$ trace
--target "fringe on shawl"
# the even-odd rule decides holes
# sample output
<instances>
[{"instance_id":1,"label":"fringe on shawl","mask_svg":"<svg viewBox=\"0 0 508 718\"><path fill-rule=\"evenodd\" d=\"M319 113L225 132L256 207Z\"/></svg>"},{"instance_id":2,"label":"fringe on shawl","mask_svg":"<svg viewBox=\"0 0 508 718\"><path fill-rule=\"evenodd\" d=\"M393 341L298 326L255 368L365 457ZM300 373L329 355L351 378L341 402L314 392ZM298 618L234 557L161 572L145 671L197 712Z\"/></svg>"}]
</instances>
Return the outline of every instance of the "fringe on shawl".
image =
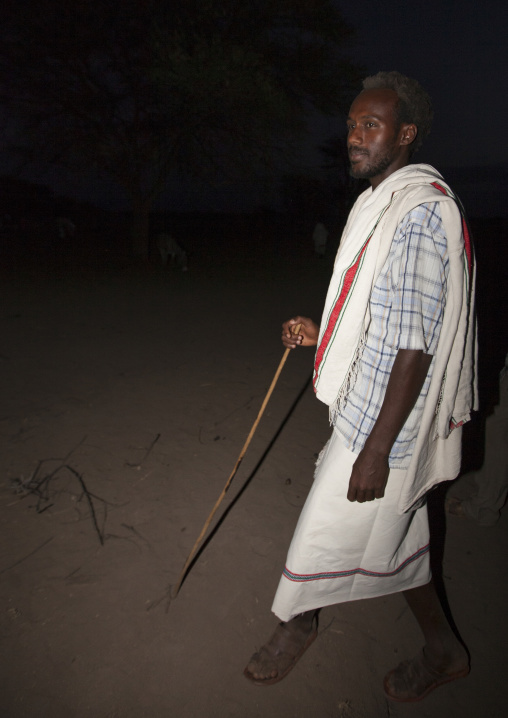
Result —
<instances>
[{"instance_id":1,"label":"fringe on shawl","mask_svg":"<svg viewBox=\"0 0 508 718\"><path fill-rule=\"evenodd\" d=\"M348 395L356 383L361 362L366 342L367 333L365 328L364 328L354 354L348 371L336 398L334 402L329 407L329 421L331 426L335 425L338 415L345 407Z\"/></svg>"}]
</instances>

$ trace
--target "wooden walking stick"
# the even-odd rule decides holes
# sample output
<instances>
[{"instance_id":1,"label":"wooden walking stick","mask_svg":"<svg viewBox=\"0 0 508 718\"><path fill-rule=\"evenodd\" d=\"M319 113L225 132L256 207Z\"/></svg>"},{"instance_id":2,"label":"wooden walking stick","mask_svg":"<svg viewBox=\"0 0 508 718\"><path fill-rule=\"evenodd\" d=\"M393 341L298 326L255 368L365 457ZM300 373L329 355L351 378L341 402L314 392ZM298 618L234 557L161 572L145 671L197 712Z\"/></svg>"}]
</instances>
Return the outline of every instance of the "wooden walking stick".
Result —
<instances>
[{"instance_id":1,"label":"wooden walking stick","mask_svg":"<svg viewBox=\"0 0 508 718\"><path fill-rule=\"evenodd\" d=\"M282 370L291 349L287 347L282 358L254 423L232 471L221 493L203 527L185 563L177 583L173 591L173 599L177 596L188 569L214 516L222 501L241 463L252 439ZM298 334L301 327L301 323L292 327L293 334Z\"/></svg>"}]
</instances>

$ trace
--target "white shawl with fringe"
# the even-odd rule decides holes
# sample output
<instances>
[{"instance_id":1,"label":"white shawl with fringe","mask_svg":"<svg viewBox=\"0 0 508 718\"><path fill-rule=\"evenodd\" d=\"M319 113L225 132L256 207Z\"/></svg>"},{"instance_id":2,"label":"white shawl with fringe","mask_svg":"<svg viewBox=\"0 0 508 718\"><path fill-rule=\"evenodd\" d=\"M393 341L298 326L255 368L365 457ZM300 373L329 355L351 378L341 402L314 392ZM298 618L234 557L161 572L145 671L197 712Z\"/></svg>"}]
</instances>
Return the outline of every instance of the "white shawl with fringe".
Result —
<instances>
[{"instance_id":1,"label":"white shawl with fringe","mask_svg":"<svg viewBox=\"0 0 508 718\"><path fill-rule=\"evenodd\" d=\"M454 479L460 470L460 442L448 441L452 429L468 421L472 410L477 409L476 330L474 293L475 275L474 257L467 226L459 208L459 202L438 172L429 165L420 164L407 166L393 173L374 190L368 189L359 197L350 213L339 247L323 313L314 369L314 387L317 397L329 406L331 423L344 404L356 377L356 373L370 319L369 300L374 283L387 258L397 226L406 214L420 204L438 202L448 246L449 264L445 312L431 382L413 455L400 493L399 511L407 511L434 485L442 481Z\"/></svg>"}]
</instances>

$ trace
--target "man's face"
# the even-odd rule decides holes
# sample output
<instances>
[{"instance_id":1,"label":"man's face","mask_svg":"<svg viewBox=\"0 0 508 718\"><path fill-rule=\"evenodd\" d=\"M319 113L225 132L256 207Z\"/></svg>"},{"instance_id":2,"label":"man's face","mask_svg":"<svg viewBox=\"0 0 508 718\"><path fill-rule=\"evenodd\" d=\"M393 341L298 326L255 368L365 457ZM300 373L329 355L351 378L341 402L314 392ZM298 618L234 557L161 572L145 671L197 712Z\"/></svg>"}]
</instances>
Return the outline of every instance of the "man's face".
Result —
<instances>
[{"instance_id":1,"label":"man's face","mask_svg":"<svg viewBox=\"0 0 508 718\"><path fill-rule=\"evenodd\" d=\"M409 125L400 125L397 120L396 113L398 99L395 91L387 89L377 89L362 91L352 104L347 122L348 132L347 142L349 158L351 163L351 175L356 178L369 179L374 188L393 172L406 164L408 160L408 142L404 135Z\"/></svg>"}]
</instances>

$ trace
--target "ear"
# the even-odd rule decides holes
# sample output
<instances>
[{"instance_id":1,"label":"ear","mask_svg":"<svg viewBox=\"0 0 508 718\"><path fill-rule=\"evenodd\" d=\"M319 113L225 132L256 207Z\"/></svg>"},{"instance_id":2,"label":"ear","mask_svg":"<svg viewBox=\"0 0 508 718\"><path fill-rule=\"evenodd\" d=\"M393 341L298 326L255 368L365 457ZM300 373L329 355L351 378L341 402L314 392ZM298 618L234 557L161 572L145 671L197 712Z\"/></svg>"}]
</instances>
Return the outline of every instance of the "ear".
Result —
<instances>
[{"instance_id":1,"label":"ear","mask_svg":"<svg viewBox=\"0 0 508 718\"><path fill-rule=\"evenodd\" d=\"M416 138L418 131L418 127L414 124L403 124L401 128L401 136L400 145L409 145L413 143Z\"/></svg>"}]
</instances>

